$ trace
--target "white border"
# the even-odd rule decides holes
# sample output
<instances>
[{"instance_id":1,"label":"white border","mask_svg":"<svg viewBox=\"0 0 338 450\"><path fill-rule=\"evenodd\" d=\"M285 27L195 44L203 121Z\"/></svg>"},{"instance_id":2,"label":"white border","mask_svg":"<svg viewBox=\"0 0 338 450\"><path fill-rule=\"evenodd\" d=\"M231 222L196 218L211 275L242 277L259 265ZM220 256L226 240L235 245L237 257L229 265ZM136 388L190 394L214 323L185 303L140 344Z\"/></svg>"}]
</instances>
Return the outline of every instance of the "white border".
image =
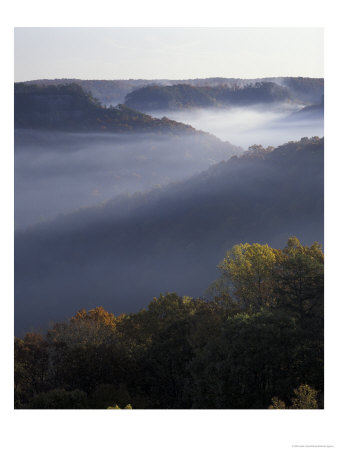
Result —
<instances>
[{"instance_id":1,"label":"white border","mask_svg":"<svg viewBox=\"0 0 338 450\"><path fill-rule=\"evenodd\" d=\"M336 239L337 227L336 196L337 138L334 134L335 129L337 101L337 78L336 51L337 35L334 2L285 0L281 2L263 1L239 1L236 5L219 1L172 1L168 2L150 1L126 1L124 5L109 1L81 2L61 0L55 3L43 1L17 1L7 4L7 10L2 12L1 37L3 62L1 72L2 103L1 112L2 150L1 203L2 209L1 274L5 286L2 304L1 344L3 345L1 379L2 440L8 449L68 449L107 448L120 445L126 448L168 449L177 448L221 448L233 450L251 448L275 450L292 448L292 444L312 445L337 444L335 413L336 403L336 369L334 333L337 319L336 310ZM326 388L326 406L324 411L97 411L13 411L12 357L13 315L13 174L12 150L13 146L13 26L242 26L325 26L326 134L326 320L326 357L325 366Z\"/></svg>"}]
</instances>

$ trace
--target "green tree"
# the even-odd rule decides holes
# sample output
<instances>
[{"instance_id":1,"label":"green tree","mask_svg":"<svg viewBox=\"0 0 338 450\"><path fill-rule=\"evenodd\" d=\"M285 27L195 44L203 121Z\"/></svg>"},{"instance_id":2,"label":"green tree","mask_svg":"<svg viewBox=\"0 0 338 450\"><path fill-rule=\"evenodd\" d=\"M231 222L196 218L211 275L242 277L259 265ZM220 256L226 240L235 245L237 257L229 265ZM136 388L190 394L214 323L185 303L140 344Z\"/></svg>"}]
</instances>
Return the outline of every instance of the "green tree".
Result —
<instances>
[{"instance_id":1,"label":"green tree","mask_svg":"<svg viewBox=\"0 0 338 450\"><path fill-rule=\"evenodd\" d=\"M311 246L302 246L296 237L290 237L280 257L275 272L275 294L277 298L278 307L284 309L298 318L304 323L307 319L313 319L317 324L316 328L322 328L323 316L324 292L324 255L319 244L315 243Z\"/></svg>"},{"instance_id":2,"label":"green tree","mask_svg":"<svg viewBox=\"0 0 338 450\"><path fill-rule=\"evenodd\" d=\"M48 368L48 344L42 335L35 333L27 333L22 340L15 337L14 346L14 376L15 398L15 407L19 407L27 402L30 397L42 390L48 389L49 385Z\"/></svg>"},{"instance_id":3,"label":"green tree","mask_svg":"<svg viewBox=\"0 0 338 450\"><path fill-rule=\"evenodd\" d=\"M69 322L56 324L48 333L50 372L55 386L62 386L70 390L78 388L88 393L92 391L98 384L111 384L118 385L122 382L128 370L128 348L121 335L116 329L116 325L122 318L118 319L112 314L108 313L102 308L96 308L88 312L84 310L79 311Z\"/></svg>"},{"instance_id":4,"label":"green tree","mask_svg":"<svg viewBox=\"0 0 338 450\"><path fill-rule=\"evenodd\" d=\"M289 317L286 313L274 310L270 311L265 310L254 314L241 313L224 320L220 332L210 336L208 342L203 348L195 350L195 357L190 364L193 381L189 384L194 408L226 408L233 409L240 408L244 409L267 408L272 397L277 394L282 398L288 398L292 392L291 386L298 385L303 378L303 346L307 344L300 341L301 333L294 319ZM319 370L312 359L312 372Z\"/></svg>"},{"instance_id":5,"label":"green tree","mask_svg":"<svg viewBox=\"0 0 338 450\"><path fill-rule=\"evenodd\" d=\"M269 306L275 303L275 299L273 281L273 271L277 257L277 251L267 245L256 244L246 244L235 245L226 255L224 259L218 266L221 271L224 283L228 288L230 292L242 307L253 312L258 310L264 306Z\"/></svg>"}]
</instances>

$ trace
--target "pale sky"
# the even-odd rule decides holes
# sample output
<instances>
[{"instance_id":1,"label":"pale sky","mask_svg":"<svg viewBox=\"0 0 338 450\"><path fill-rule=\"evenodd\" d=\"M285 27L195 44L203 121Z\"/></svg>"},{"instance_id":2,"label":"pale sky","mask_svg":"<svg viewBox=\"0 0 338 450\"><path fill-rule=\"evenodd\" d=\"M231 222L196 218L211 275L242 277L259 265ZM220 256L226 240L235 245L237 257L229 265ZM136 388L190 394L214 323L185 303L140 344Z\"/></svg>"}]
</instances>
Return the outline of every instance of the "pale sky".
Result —
<instances>
[{"instance_id":1,"label":"pale sky","mask_svg":"<svg viewBox=\"0 0 338 450\"><path fill-rule=\"evenodd\" d=\"M43 78L116 79L128 79L132 78L157 79L161 78L176 79L219 77L254 78L278 76L297 76L324 77L323 58L323 28L275 28L15 28L15 81L24 81Z\"/></svg>"}]
</instances>

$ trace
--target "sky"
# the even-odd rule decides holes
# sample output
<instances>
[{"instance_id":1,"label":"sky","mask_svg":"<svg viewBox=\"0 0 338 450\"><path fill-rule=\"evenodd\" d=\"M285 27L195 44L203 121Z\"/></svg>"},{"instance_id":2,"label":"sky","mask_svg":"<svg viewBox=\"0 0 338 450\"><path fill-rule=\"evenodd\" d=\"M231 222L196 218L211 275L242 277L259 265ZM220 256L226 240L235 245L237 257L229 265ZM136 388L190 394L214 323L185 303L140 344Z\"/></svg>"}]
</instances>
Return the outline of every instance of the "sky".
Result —
<instances>
[{"instance_id":1,"label":"sky","mask_svg":"<svg viewBox=\"0 0 338 450\"><path fill-rule=\"evenodd\" d=\"M151 28L137 28L117 27L113 28L53 27L17 27L14 32L15 50L15 81L24 81L45 78L116 79L157 79L161 78L178 79L216 77L255 78L278 76L296 76L323 77L323 28L314 27L292 28L227 28L205 27L175 28L171 27Z\"/></svg>"}]
</instances>

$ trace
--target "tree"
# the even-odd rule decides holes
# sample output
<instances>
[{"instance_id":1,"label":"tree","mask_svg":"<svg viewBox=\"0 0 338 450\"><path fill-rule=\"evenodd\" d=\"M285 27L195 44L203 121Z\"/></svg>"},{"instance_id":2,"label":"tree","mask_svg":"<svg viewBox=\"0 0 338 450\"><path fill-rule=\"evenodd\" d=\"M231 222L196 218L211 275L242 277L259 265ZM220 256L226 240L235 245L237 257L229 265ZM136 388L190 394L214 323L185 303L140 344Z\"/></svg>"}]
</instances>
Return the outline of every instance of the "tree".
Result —
<instances>
[{"instance_id":1,"label":"tree","mask_svg":"<svg viewBox=\"0 0 338 450\"><path fill-rule=\"evenodd\" d=\"M286 409L286 407L285 402L281 400L277 397L273 397L271 401L273 403L267 408L270 409Z\"/></svg>"},{"instance_id":2,"label":"tree","mask_svg":"<svg viewBox=\"0 0 338 450\"><path fill-rule=\"evenodd\" d=\"M193 379L189 386L193 403L192 408L207 408L248 409L267 408L272 397L277 394L282 398L288 398L292 391L292 386L298 385L303 377L303 369L300 363L303 356L303 345L307 344L300 341L301 335L294 319L290 318L286 313L275 310L269 311L265 310L254 314L241 313L223 320L221 332L210 336L208 343L202 348L195 351L195 357L190 364L190 369ZM312 372L318 371L318 367L313 363Z\"/></svg>"},{"instance_id":3,"label":"tree","mask_svg":"<svg viewBox=\"0 0 338 450\"><path fill-rule=\"evenodd\" d=\"M317 324L317 328L322 327L323 317L324 284L324 255L319 244L315 242L311 247L306 246L302 246L296 237L291 237L279 258L275 273L275 294L278 299L278 307L282 308L295 315L303 323L308 319L314 319Z\"/></svg>"},{"instance_id":4,"label":"tree","mask_svg":"<svg viewBox=\"0 0 338 450\"><path fill-rule=\"evenodd\" d=\"M295 397L292 398L292 402L290 407L286 407L285 402L281 400L277 397L272 397L272 403L269 407L269 409L318 409L318 405L317 398L318 393L316 390L305 384L306 385L300 385L299 388L294 390Z\"/></svg>"},{"instance_id":5,"label":"tree","mask_svg":"<svg viewBox=\"0 0 338 450\"><path fill-rule=\"evenodd\" d=\"M196 299L171 293L154 298L146 309L134 314L115 316L98 307L89 311L81 310L70 321L55 324L46 337L30 332L23 339L15 339L15 408L107 408L111 409L146 408L313 409L323 404L323 253L319 245L302 246L296 237L291 237L283 250L273 249L267 245L253 244L235 245L220 264L222 278L214 287L215 299Z\"/></svg>"},{"instance_id":6,"label":"tree","mask_svg":"<svg viewBox=\"0 0 338 450\"><path fill-rule=\"evenodd\" d=\"M121 409L118 405L118 404L113 405L115 406L110 406L105 409ZM132 409L132 408L131 404L129 404L127 405L122 409Z\"/></svg>"},{"instance_id":7,"label":"tree","mask_svg":"<svg viewBox=\"0 0 338 450\"><path fill-rule=\"evenodd\" d=\"M48 372L48 345L43 336L37 333L27 333L23 339L16 338L14 342L14 375L15 397L15 407L19 407L27 401L29 397L49 387Z\"/></svg>"},{"instance_id":8,"label":"tree","mask_svg":"<svg viewBox=\"0 0 338 450\"><path fill-rule=\"evenodd\" d=\"M257 243L251 245L249 243L236 245L227 253L225 258L218 266L222 273L222 276L230 292L242 307L253 312L258 310L263 306L269 306L275 302L273 282L273 269L275 265L277 257L277 251L266 244L262 245Z\"/></svg>"},{"instance_id":9,"label":"tree","mask_svg":"<svg viewBox=\"0 0 338 450\"><path fill-rule=\"evenodd\" d=\"M299 388L294 390L295 397L292 400L292 404L290 409L318 409L317 396L318 392L309 386L310 385L300 385Z\"/></svg>"},{"instance_id":10,"label":"tree","mask_svg":"<svg viewBox=\"0 0 338 450\"><path fill-rule=\"evenodd\" d=\"M121 319L117 319L114 315L106 312L103 308L99 307L87 312L83 310L79 311L69 322L56 324L47 334L47 338L49 345L49 360L51 377L55 386L63 386L71 390L77 388L89 393L98 385L112 383L117 384L121 383L128 369L127 349L120 334L116 329L116 325Z\"/></svg>"}]
</instances>

